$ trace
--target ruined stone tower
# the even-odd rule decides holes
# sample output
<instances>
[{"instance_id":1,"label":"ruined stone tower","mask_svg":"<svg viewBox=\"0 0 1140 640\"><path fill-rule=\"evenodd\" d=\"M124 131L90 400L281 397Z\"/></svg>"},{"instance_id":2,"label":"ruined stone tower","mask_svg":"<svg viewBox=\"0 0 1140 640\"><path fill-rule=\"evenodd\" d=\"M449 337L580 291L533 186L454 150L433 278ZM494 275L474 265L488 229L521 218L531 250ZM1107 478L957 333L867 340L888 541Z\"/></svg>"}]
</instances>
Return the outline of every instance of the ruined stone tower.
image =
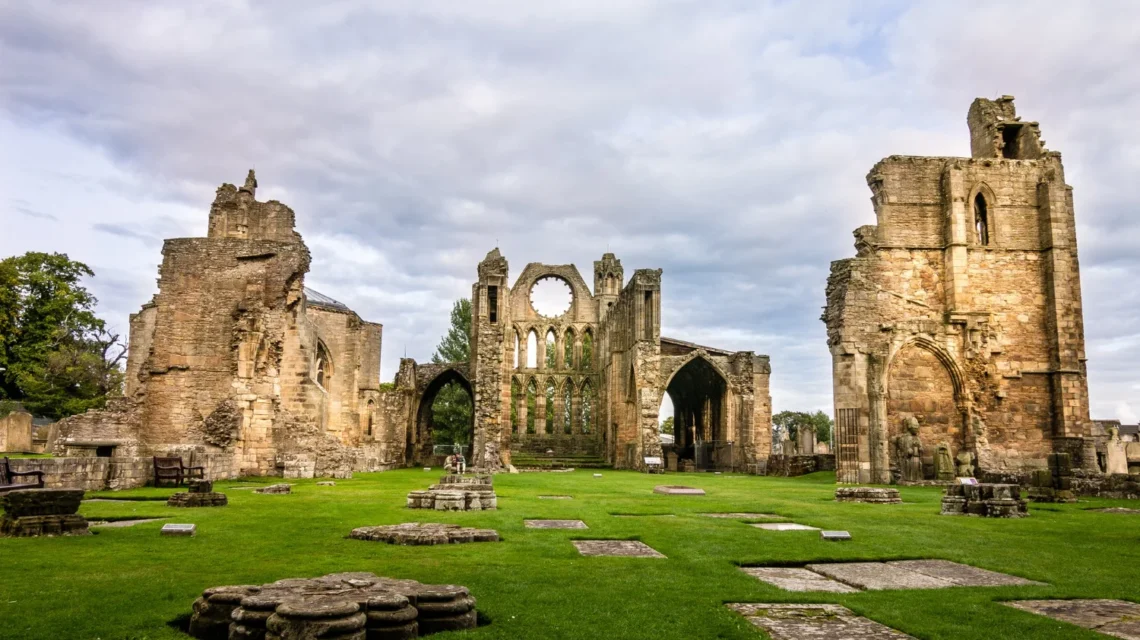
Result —
<instances>
[{"instance_id":1,"label":"ruined stone tower","mask_svg":"<svg viewBox=\"0 0 1140 640\"><path fill-rule=\"evenodd\" d=\"M968 112L972 158L892 156L879 161L867 176L878 223L855 230L857 257L832 262L824 316L833 363L838 481L888 483L897 464L891 445L906 418L917 417L926 475L938 445L973 456L982 473L1016 475L1045 465L1049 452L1067 451L1081 467L1095 468L1089 416L1080 286L1071 189L1065 182L1060 153L1044 149L1037 123L1019 120L1010 95L994 100L976 99Z\"/></svg>"}]
</instances>

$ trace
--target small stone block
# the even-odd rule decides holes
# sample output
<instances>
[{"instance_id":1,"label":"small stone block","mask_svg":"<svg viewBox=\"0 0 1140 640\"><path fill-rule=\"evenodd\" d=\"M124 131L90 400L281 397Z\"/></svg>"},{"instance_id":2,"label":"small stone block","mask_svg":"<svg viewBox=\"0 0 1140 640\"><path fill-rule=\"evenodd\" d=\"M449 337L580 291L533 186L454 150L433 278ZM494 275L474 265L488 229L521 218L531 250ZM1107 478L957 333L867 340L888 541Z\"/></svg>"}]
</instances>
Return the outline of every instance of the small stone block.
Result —
<instances>
[{"instance_id":1,"label":"small stone block","mask_svg":"<svg viewBox=\"0 0 1140 640\"><path fill-rule=\"evenodd\" d=\"M668 495L706 495L704 489L678 485L659 485L654 488L654 493Z\"/></svg>"},{"instance_id":2,"label":"small stone block","mask_svg":"<svg viewBox=\"0 0 1140 640\"><path fill-rule=\"evenodd\" d=\"M751 526L765 530L772 531L819 531L819 528L809 526L796 523L759 523L757 524L752 524Z\"/></svg>"},{"instance_id":3,"label":"small stone block","mask_svg":"<svg viewBox=\"0 0 1140 640\"><path fill-rule=\"evenodd\" d=\"M524 520L525 527L531 529L589 529L582 520Z\"/></svg>"},{"instance_id":4,"label":"small stone block","mask_svg":"<svg viewBox=\"0 0 1140 640\"><path fill-rule=\"evenodd\" d=\"M187 537L193 537L196 533L196 524L179 524L169 523L164 525L160 531L160 534L164 536Z\"/></svg>"},{"instance_id":5,"label":"small stone block","mask_svg":"<svg viewBox=\"0 0 1140 640\"><path fill-rule=\"evenodd\" d=\"M572 542L581 554L585 556L641 557L652 558L664 558L667 557L640 541L623 540L577 540Z\"/></svg>"},{"instance_id":6,"label":"small stone block","mask_svg":"<svg viewBox=\"0 0 1140 640\"><path fill-rule=\"evenodd\" d=\"M802 592L858 593L857 589L802 568L766 567L741 567L743 572L762 581L787 591Z\"/></svg>"},{"instance_id":7,"label":"small stone block","mask_svg":"<svg viewBox=\"0 0 1140 640\"><path fill-rule=\"evenodd\" d=\"M424 467L423 471L424 470L425 472L429 472L433 469L430 467Z\"/></svg>"},{"instance_id":8,"label":"small stone block","mask_svg":"<svg viewBox=\"0 0 1140 640\"><path fill-rule=\"evenodd\" d=\"M599 473L595 473L594 475L593 473L593 477L598 478L604 477Z\"/></svg>"},{"instance_id":9,"label":"small stone block","mask_svg":"<svg viewBox=\"0 0 1140 640\"><path fill-rule=\"evenodd\" d=\"M846 531L829 531L825 530L820 532L821 539L829 541L840 541L851 540L852 538L851 534Z\"/></svg>"}]
</instances>

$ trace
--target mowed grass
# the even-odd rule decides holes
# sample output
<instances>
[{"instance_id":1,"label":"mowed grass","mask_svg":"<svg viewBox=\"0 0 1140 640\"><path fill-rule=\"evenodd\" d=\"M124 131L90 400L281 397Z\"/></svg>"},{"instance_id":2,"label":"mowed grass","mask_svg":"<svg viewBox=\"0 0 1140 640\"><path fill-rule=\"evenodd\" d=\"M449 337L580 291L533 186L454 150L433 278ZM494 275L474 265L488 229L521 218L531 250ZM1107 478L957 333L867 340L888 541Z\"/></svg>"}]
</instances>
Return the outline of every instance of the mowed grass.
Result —
<instances>
[{"instance_id":1,"label":"mowed grass","mask_svg":"<svg viewBox=\"0 0 1140 640\"><path fill-rule=\"evenodd\" d=\"M497 512L447 513L404 509L404 495L438 480L439 472L416 469L364 475L321 488L312 480L295 481L292 495L257 495L243 485L272 483L269 478L216 484L231 500L228 507L178 510L157 501L85 503L81 512L90 519L162 516L199 525L196 538L159 537L161 521L71 538L0 539L0 637L6 639L138 638L186 639L173 622L189 613L192 600L206 587L227 584L258 584L291 577L311 577L339 571L370 571L386 576L469 586L486 625L472 631L434 637L507 638L763 638L763 634L723 606L727 602L832 602L923 639L990 640L997 638L1104 638L1098 634L1003 606L1002 600L1053 598L1139 598L1140 588L1140 515L1092 513L1093 507L1128 506L1126 501L1088 500L1072 505L1032 505L1029 519L1003 520L939 516L938 488L901 488L902 505L839 504L833 501L834 474L817 474L795 479L703 474L646 475L606 470L599 479L590 472L496 475ZM905 559L942 558L1046 582L1050 586L867 592L850 595L784 592L741 573L737 565L794 565L822 561ZM503 542L427 547L404 547L345 539L352 527L411 521L452 523L498 529ZM738 521L700 517L699 512L767 512L813 526L851 531L853 542L824 542L816 532L769 532ZM638 539L667 555L667 559L581 557L570 541L596 538ZM527 530L522 521L527 518L582 519L589 530ZM655 495L656 484L683 484L706 489L704 497ZM100 494L102 498L164 496L172 489L146 489ZM573 495L573 500L538 499L551 494Z\"/></svg>"}]
</instances>

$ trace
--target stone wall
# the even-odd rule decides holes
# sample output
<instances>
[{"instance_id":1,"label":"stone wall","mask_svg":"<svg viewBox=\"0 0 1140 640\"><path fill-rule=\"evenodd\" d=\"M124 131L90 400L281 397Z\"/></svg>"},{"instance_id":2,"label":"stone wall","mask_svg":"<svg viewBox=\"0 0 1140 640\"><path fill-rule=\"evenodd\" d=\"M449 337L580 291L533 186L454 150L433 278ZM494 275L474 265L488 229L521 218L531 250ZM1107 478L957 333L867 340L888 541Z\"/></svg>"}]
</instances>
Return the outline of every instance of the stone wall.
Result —
<instances>
[{"instance_id":1,"label":"stone wall","mask_svg":"<svg viewBox=\"0 0 1140 640\"><path fill-rule=\"evenodd\" d=\"M1041 467L1063 439L1090 437L1081 303L1071 188L1065 184L1060 154L1041 148L1037 124L1022 122L1015 116L1011 97L992 101L977 99L969 112L973 158L890 157L878 162L867 177L878 223L855 230L856 257L832 263L824 316L832 355L838 465L840 482L888 482L895 464L892 443L906 419L917 418L924 457L930 458L938 445L947 444L953 454L970 451L983 471L1015 473Z\"/></svg>"}]
</instances>

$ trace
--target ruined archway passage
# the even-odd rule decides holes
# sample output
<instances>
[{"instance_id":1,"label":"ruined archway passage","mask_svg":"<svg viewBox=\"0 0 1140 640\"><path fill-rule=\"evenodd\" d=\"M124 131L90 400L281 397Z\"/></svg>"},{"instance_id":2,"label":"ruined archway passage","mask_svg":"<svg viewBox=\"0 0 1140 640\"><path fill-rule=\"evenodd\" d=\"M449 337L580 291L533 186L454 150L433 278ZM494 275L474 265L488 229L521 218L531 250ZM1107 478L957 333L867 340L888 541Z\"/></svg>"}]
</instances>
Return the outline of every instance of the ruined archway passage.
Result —
<instances>
[{"instance_id":1,"label":"ruined archway passage","mask_svg":"<svg viewBox=\"0 0 1140 640\"><path fill-rule=\"evenodd\" d=\"M415 428L409 431L406 447L406 462L415 464L426 463L432 460L434 446L438 444L457 444L465 449L465 455L470 456L470 447L474 439L473 394L470 382L459 371L450 368L444 370L429 383L421 396L416 416Z\"/></svg>"},{"instance_id":2,"label":"ruined archway passage","mask_svg":"<svg viewBox=\"0 0 1140 640\"><path fill-rule=\"evenodd\" d=\"M703 358L698 357L690 361L677 370L666 388L674 408L674 451L680 461L690 461L698 468L710 468L715 466L714 455L720 445L726 443L727 437L724 421L724 405L727 383L719 371Z\"/></svg>"}]
</instances>

